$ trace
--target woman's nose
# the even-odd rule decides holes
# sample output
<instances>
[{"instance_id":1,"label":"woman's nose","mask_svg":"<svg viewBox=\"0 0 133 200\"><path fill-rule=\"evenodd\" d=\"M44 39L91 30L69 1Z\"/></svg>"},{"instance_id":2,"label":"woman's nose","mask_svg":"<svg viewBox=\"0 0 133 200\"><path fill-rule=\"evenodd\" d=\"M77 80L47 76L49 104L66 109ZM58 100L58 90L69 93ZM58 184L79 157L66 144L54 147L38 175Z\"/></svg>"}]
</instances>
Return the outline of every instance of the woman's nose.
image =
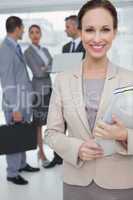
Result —
<instances>
[{"instance_id":1,"label":"woman's nose","mask_svg":"<svg viewBox=\"0 0 133 200\"><path fill-rule=\"evenodd\" d=\"M93 39L95 42L100 42L101 40L101 36L100 32L96 32Z\"/></svg>"}]
</instances>

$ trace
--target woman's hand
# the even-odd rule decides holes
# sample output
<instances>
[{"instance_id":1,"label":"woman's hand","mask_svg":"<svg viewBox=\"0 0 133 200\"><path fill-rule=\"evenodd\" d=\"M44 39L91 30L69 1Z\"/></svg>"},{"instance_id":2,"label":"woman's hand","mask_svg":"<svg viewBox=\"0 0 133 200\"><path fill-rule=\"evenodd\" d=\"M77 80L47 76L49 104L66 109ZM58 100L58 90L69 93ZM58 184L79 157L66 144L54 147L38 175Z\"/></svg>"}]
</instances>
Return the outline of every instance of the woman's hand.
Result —
<instances>
[{"instance_id":1,"label":"woman's hand","mask_svg":"<svg viewBox=\"0 0 133 200\"><path fill-rule=\"evenodd\" d=\"M97 145L94 140L95 139L89 139L81 145L79 151L79 156L80 160L85 161L93 160L94 159L103 157L103 152L102 148Z\"/></svg>"},{"instance_id":2,"label":"woman's hand","mask_svg":"<svg viewBox=\"0 0 133 200\"><path fill-rule=\"evenodd\" d=\"M127 141L127 136L128 134L127 129L121 120L119 119L114 115L112 116L113 122L113 124L111 125L106 123L102 121L98 122L96 127L94 131L95 136L100 137L104 139L111 139L121 141Z\"/></svg>"}]
</instances>

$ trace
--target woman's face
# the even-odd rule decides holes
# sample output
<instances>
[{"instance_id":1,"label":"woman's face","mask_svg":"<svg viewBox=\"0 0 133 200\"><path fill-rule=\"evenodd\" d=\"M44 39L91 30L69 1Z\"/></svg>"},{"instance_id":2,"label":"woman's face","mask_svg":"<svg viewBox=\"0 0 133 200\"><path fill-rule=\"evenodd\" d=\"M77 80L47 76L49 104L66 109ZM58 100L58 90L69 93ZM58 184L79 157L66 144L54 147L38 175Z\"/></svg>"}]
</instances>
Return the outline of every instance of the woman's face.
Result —
<instances>
[{"instance_id":1,"label":"woman's face","mask_svg":"<svg viewBox=\"0 0 133 200\"><path fill-rule=\"evenodd\" d=\"M116 31L113 27L113 19L110 13L105 9L101 8L97 8L95 9L89 10L84 16L82 19L82 23L81 38L85 49L87 54L88 55L95 59L99 59L104 57L109 49L111 48L112 42L115 37L116 33Z\"/></svg>"},{"instance_id":2,"label":"woman's face","mask_svg":"<svg viewBox=\"0 0 133 200\"><path fill-rule=\"evenodd\" d=\"M41 37L41 32L38 28L34 27L32 27L29 33L29 37L30 37L32 43L36 45L38 45L40 41Z\"/></svg>"}]
</instances>

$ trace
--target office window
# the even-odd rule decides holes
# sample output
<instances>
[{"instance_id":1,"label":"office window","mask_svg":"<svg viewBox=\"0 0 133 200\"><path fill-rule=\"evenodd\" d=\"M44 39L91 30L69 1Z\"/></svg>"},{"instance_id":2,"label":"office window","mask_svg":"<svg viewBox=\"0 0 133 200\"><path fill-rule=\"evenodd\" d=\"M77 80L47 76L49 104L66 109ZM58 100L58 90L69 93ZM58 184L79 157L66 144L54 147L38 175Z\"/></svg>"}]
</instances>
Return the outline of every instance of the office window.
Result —
<instances>
[{"instance_id":1,"label":"office window","mask_svg":"<svg viewBox=\"0 0 133 200\"><path fill-rule=\"evenodd\" d=\"M48 47L52 55L56 54L61 52L61 49L63 45L71 39L66 37L66 35L64 31L65 30L64 21L65 17L70 15L73 14L77 14L79 10L69 10L65 11L58 11L31 13L25 13L21 14L13 13L6 15L2 14L0 15L1 23L0 36L0 40L1 42L6 33L5 30L5 21L9 15L16 15L20 17L24 20L25 28L25 33L22 41L20 42L24 50L27 47L30 42L27 34L28 28L31 24L36 23L40 25L42 29L43 35L41 43L47 47ZM133 6L131 3L130 7L128 4L120 8L118 3L119 27L118 34L113 44L113 46L109 53L109 56L113 62L119 65L129 69L133 69L133 19Z\"/></svg>"}]
</instances>

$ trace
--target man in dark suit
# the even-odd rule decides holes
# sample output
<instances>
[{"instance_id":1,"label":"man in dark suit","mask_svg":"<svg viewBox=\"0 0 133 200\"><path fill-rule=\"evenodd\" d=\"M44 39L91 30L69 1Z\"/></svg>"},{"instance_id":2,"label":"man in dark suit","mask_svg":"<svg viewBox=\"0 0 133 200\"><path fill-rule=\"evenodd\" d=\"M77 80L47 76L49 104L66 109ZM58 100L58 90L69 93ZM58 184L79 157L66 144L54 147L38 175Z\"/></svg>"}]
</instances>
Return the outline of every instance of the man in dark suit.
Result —
<instances>
[{"instance_id":1,"label":"man in dark suit","mask_svg":"<svg viewBox=\"0 0 133 200\"><path fill-rule=\"evenodd\" d=\"M80 35L78 27L78 19L76 15L72 15L68 17L65 20L65 29L66 27L65 31L68 37L72 38L72 40L68 43L63 46L62 51L64 53L70 53L68 52L72 53L83 52L83 55L85 55L85 50L83 46L82 42L80 38Z\"/></svg>"},{"instance_id":2,"label":"man in dark suit","mask_svg":"<svg viewBox=\"0 0 133 200\"><path fill-rule=\"evenodd\" d=\"M72 38L72 41L71 41L63 46L62 51L62 53L74 53L83 52L83 59L85 55L85 50L82 44L82 41L81 41L79 32L78 27L78 20L76 15L72 15L68 17L65 20L65 27L66 27L65 31L68 37ZM55 152L54 153L54 157L52 161L50 162L51 163L44 168L51 168L58 164L58 165L62 164L63 161L61 157ZM65 123L65 131L66 133L67 126Z\"/></svg>"}]
</instances>

